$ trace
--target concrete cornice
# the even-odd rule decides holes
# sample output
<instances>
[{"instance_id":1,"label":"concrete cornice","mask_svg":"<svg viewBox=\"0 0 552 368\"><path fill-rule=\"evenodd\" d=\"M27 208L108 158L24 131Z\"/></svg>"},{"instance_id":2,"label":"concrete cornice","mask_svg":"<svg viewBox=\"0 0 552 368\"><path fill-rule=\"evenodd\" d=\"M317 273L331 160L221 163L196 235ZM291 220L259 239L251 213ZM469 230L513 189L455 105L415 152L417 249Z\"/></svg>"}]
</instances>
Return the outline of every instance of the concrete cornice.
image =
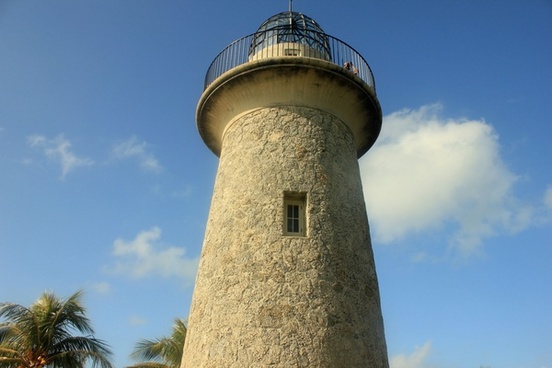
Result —
<instances>
[{"instance_id":1,"label":"concrete cornice","mask_svg":"<svg viewBox=\"0 0 552 368\"><path fill-rule=\"evenodd\" d=\"M329 61L319 59L302 57L278 57L257 60L246 63L232 69L222 75L206 88L199 101L196 113L196 119L200 135L207 145L216 155L220 156L224 132L233 119L247 112L261 107L282 106L302 106L322 110L335 116L348 126L353 133L358 157L362 156L374 143L381 130L382 118L381 108L373 89L350 71Z\"/></svg>"}]
</instances>

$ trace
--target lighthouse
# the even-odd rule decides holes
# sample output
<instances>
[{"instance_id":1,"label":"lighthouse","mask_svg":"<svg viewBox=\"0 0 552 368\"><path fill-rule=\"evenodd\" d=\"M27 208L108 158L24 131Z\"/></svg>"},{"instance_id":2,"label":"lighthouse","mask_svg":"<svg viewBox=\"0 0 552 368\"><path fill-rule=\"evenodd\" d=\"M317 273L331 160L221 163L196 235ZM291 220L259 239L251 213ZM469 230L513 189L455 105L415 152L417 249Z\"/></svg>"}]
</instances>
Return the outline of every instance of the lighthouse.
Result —
<instances>
[{"instance_id":1,"label":"lighthouse","mask_svg":"<svg viewBox=\"0 0 552 368\"><path fill-rule=\"evenodd\" d=\"M196 119L200 136L212 152L220 158L191 307L181 368L214 367L299 367L388 368L388 362L378 284L360 175L358 160L375 142L381 129L382 114L371 69L363 57L349 45L326 33L315 20L291 9L268 18L255 32L232 43L217 56L207 71L204 91L197 106Z\"/></svg>"}]
</instances>

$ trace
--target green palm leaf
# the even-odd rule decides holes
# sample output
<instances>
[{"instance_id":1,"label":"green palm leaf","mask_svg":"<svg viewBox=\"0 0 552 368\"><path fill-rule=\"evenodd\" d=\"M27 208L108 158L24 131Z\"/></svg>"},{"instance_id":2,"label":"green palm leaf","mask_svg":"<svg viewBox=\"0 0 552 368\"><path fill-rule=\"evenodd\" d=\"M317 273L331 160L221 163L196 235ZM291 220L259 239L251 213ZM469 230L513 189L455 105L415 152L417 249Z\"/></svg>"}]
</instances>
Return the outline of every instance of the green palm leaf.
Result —
<instances>
[{"instance_id":1,"label":"green palm leaf","mask_svg":"<svg viewBox=\"0 0 552 368\"><path fill-rule=\"evenodd\" d=\"M175 319L171 336L169 337L164 337L154 340L150 340L144 339L139 341L130 357L134 360L140 361L141 360L146 362L136 364L126 368L179 368L182 358L183 350L187 329L184 321L180 319Z\"/></svg>"},{"instance_id":2,"label":"green palm leaf","mask_svg":"<svg viewBox=\"0 0 552 368\"><path fill-rule=\"evenodd\" d=\"M45 367L58 368L84 368L86 364L91 363L93 367L114 368L110 361L112 354L108 346L102 341L92 336L94 332L90 321L86 316L86 311L82 302L83 291L78 291L65 300L60 299L50 292L45 292L28 308L12 303L0 303L0 317L6 321L0 324L0 368L41 368ZM75 334L84 334L80 336Z\"/></svg>"}]
</instances>

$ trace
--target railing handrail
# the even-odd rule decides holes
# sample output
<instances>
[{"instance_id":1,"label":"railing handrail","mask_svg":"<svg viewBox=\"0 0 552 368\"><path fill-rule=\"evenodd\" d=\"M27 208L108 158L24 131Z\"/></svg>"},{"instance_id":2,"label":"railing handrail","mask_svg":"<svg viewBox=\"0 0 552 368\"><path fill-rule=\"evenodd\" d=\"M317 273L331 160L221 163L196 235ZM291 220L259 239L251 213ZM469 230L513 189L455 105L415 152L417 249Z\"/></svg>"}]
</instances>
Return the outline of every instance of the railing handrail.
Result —
<instances>
[{"instance_id":1,"label":"railing handrail","mask_svg":"<svg viewBox=\"0 0 552 368\"><path fill-rule=\"evenodd\" d=\"M301 56L323 59L340 66L345 67L355 74L371 87L375 94L375 81L370 66L362 56L354 49L346 43L334 37L323 33L316 35L325 39L323 48L316 50L316 46L313 46L313 50L310 54ZM263 36L274 37L270 30L259 32L243 37L233 42L220 52L210 65L206 74L205 81L205 89L216 79L226 72L240 65L250 62L252 57L256 54L255 50L258 45L254 44L255 39ZM258 52L263 54L262 58L290 56L283 53L285 48L277 47L268 47ZM283 41L283 43L290 44L299 43L297 44L309 46L300 41L293 41ZM273 43L268 46L274 46L278 43Z\"/></svg>"}]
</instances>

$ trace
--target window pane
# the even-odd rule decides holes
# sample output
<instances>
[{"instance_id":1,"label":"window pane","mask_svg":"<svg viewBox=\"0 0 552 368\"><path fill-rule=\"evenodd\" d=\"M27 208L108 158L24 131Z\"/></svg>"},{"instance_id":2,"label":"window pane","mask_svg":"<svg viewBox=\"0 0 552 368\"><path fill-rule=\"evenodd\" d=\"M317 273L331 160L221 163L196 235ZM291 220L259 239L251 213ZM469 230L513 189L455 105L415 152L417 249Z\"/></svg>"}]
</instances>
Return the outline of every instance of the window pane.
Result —
<instances>
[{"instance_id":1,"label":"window pane","mask_svg":"<svg viewBox=\"0 0 552 368\"><path fill-rule=\"evenodd\" d=\"M305 236L305 208L305 198L301 196L294 195L293 197L284 198L284 217L283 230L285 234L295 236Z\"/></svg>"}]
</instances>

